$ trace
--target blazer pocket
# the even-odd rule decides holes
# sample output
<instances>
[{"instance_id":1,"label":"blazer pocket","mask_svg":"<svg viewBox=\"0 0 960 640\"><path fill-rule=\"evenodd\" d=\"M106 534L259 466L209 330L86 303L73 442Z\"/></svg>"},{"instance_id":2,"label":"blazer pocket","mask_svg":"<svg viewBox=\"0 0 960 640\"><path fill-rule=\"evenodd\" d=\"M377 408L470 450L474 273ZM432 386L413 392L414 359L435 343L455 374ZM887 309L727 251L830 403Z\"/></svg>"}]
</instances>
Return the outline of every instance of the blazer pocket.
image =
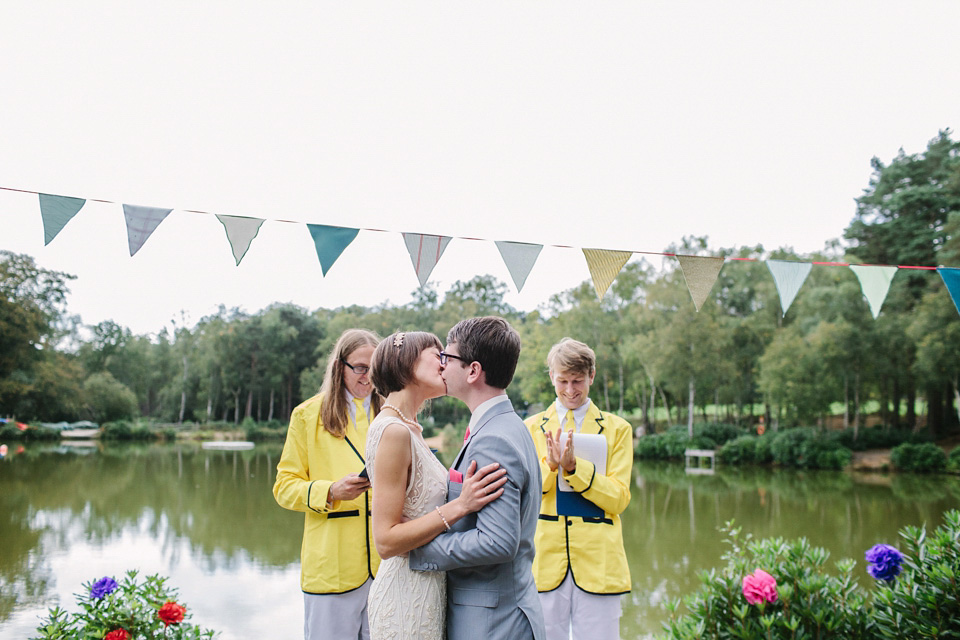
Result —
<instances>
[{"instance_id":1,"label":"blazer pocket","mask_svg":"<svg viewBox=\"0 0 960 640\"><path fill-rule=\"evenodd\" d=\"M450 597L453 603L459 605L477 606L481 607L494 608L498 606L499 598L499 592L495 590L467 589L459 588L455 588L451 590Z\"/></svg>"}]
</instances>

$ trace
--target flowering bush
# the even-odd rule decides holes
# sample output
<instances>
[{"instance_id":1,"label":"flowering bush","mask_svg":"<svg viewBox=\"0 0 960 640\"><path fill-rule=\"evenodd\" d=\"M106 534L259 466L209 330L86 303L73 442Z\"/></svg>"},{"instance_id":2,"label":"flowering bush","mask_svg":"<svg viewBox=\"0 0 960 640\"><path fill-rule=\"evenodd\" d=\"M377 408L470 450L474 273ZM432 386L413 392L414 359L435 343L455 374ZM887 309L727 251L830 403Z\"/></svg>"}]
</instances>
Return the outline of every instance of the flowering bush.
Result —
<instances>
[{"instance_id":1,"label":"flowering bush","mask_svg":"<svg viewBox=\"0 0 960 640\"><path fill-rule=\"evenodd\" d=\"M701 590L685 598L686 613L678 614L679 602L670 604L672 619L664 625L668 639L689 640L710 638L752 640L837 638L867 640L935 638L960 638L960 511L946 511L943 525L928 535L924 528L906 527L900 533L905 549L902 553L888 544L877 544L866 552L867 570L877 581L870 593L852 580L853 560L837 561L837 576L824 573L828 552L809 545L805 539L789 542L780 539L754 540L728 525L724 529L732 549L724 555L725 568L701 572ZM759 566L767 568L749 573L750 568Z\"/></svg>"},{"instance_id":2,"label":"flowering bush","mask_svg":"<svg viewBox=\"0 0 960 640\"><path fill-rule=\"evenodd\" d=\"M881 582L874 599L874 616L881 638L960 638L960 511L949 511L944 514L944 524L929 534L924 528L908 526L900 532L905 548L903 558L904 572L890 583Z\"/></svg>"},{"instance_id":3,"label":"flowering bush","mask_svg":"<svg viewBox=\"0 0 960 640\"><path fill-rule=\"evenodd\" d=\"M166 586L166 578L155 575L148 576L141 583L137 579L138 571L129 571L119 583L112 577L108 576L84 585L84 592L75 595L81 611L70 613L56 606L50 610L46 619L42 620L34 640L68 640L94 638L109 640L123 640L165 638L184 640L213 639L214 632L183 621L188 617L186 607L176 602L177 590Z\"/></svg>"},{"instance_id":4,"label":"flowering bush","mask_svg":"<svg viewBox=\"0 0 960 640\"><path fill-rule=\"evenodd\" d=\"M787 541L780 539L755 540L729 524L720 530L726 534L730 549L723 557L727 564L722 569L700 572L702 588L684 599L686 613L678 616L679 602L669 605L674 617L664 625L669 639L684 640L711 638L726 640L817 638L873 639L872 624L862 613L866 600L866 593L858 587L852 576L854 563L850 560L837 562L838 576L827 575L824 570L829 555L827 551L810 545L806 539ZM752 571L759 566L765 569Z\"/></svg>"}]
</instances>

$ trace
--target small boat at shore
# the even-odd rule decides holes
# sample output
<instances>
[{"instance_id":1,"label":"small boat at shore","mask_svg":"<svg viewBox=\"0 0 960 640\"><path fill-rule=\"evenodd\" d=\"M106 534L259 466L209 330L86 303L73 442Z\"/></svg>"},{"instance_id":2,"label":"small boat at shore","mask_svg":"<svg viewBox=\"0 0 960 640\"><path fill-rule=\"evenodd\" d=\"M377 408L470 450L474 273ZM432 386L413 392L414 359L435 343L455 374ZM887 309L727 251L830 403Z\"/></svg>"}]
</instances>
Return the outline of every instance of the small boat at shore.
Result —
<instances>
[{"instance_id":1,"label":"small boat at shore","mask_svg":"<svg viewBox=\"0 0 960 640\"><path fill-rule=\"evenodd\" d=\"M232 451L249 450L254 448L255 444L254 442L244 441L206 441L202 443L202 449L209 450L221 450Z\"/></svg>"}]
</instances>

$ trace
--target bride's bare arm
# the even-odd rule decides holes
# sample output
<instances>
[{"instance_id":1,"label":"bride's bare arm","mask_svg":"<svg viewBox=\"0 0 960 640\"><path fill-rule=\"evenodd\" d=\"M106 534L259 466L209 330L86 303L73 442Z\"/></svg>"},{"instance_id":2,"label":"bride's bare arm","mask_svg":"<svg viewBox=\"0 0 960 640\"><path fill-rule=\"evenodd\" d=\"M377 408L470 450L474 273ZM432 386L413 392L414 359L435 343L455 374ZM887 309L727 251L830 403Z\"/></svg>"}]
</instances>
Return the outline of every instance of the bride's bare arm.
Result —
<instances>
[{"instance_id":1,"label":"bride's bare arm","mask_svg":"<svg viewBox=\"0 0 960 640\"><path fill-rule=\"evenodd\" d=\"M506 481L506 472L496 462L476 471L476 463L471 463L460 496L456 499L441 506L439 513L435 510L416 519L404 522L402 514L411 463L411 436L406 427L396 422L386 426L377 448L373 478L372 528L377 553L384 559L405 553L430 541L464 516L478 510L501 495Z\"/></svg>"}]
</instances>

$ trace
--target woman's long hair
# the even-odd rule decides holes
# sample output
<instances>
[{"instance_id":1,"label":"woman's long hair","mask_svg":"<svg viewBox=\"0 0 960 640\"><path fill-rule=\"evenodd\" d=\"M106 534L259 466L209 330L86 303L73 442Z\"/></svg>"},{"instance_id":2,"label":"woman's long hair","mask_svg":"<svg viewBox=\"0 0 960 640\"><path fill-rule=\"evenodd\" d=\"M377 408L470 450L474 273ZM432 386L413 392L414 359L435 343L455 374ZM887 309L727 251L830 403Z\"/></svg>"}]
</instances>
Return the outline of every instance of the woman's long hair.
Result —
<instances>
[{"instance_id":1,"label":"woman's long hair","mask_svg":"<svg viewBox=\"0 0 960 640\"><path fill-rule=\"evenodd\" d=\"M344 374L344 362L358 349L366 345L376 348L380 341L377 335L367 330L359 329L349 329L341 335L329 356L325 374L320 391L323 397L321 409L321 418L324 428L332 435L339 438L344 438L349 421ZM382 401L376 392L372 392L371 401L374 416L379 413Z\"/></svg>"}]
</instances>

